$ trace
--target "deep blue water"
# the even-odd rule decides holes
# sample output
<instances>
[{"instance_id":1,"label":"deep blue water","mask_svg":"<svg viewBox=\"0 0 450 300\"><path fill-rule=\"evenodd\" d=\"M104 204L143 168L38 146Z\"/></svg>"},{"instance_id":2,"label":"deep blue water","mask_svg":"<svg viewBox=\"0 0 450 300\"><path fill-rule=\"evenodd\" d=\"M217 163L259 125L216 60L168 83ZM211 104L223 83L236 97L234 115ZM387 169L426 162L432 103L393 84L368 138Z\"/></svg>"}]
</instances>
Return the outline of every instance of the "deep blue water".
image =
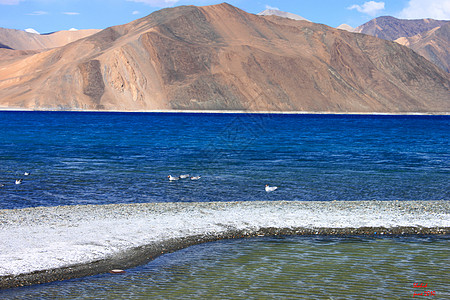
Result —
<instances>
[{"instance_id":1,"label":"deep blue water","mask_svg":"<svg viewBox=\"0 0 450 300\"><path fill-rule=\"evenodd\" d=\"M7 112L0 112L0 185L0 209L60 205L192 201L314 200L450 200L450 116L382 116L314 115L228 114L34 112ZM187 174L203 176L199 181L183 180L169 183L167 175ZM268 193L264 191L265 183L280 187L276 192ZM14 184L19 177L24 179L22 184ZM32 172L28 177L23 175L25 171Z\"/></svg>"}]
</instances>

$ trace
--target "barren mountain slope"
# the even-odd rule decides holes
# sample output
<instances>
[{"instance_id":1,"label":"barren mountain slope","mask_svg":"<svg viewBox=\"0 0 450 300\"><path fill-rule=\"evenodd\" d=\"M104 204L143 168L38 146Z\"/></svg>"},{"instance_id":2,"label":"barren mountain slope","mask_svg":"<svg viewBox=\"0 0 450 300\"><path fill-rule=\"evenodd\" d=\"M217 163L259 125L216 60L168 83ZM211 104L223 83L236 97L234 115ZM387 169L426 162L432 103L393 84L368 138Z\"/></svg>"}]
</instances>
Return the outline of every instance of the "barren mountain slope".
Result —
<instances>
[{"instance_id":1,"label":"barren mountain slope","mask_svg":"<svg viewBox=\"0 0 450 300\"><path fill-rule=\"evenodd\" d=\"M70 31L60 31L49 34L36 34L14 29L0 28L0 48L5 48L17 50L35 50L55 48L63 46L69 43L93 34L101 30L93 29Z\"/></svg>"},{"instance_id":2,"label":"barren mountain slope","mask_svg":"<svg viewBox=\"0 0 450 300\"><path fill-rule=\"evenodd\" d=\"M383 16L374 19L356 28L354 32L362 33L393 41L401 37L410 37L443 25L450 22L445 20L423 19L411 20L403 19L399 19L389 16Z\"/></svg>"},{"instance_id":3,"label":"barren mountain slope","mask_svg":"<svg viewBox=\"0 0 450 300\"><path fill-rule=\"evenodd\" d=\"M0 106L36 109L152 110L157 109L212 109L219 110L351 112L450 112L449 96L450 76L416 53L401 45L369 36L337 30L323 25L272 16L256 16L226 4L205 7L178 7L162 10L128 24L109 28L66 46L12 61L0 62Z\"/></svg>"},{"instance_id":4,"label":"barren mountain slope","mask_svg":"<svg viewBox=\"0 0 450 300\"><path fill-rule=\"evenodd\" d=\"M286 12L281 11L277 9L267 9L257 14L258 15L263 15L261 16L267 15L265 16L272 15L273 15L281 17L288 18L296 20L299 20L310 21L303 17L292 13Z\"/></svg>"},{"instance_id":5,"label":"barren mountain slope","mask_svg":"<svg viewBox=\"0 0 450 300\"><path fill-rule=\"evenodd\" d=\"M445 71L450 72L450 22L440 27L437 27L429 31L408 38L404 37L400 38L395 41L401 44L409 47L426 58L434 63Z\"/></svg>"}]
</instances>

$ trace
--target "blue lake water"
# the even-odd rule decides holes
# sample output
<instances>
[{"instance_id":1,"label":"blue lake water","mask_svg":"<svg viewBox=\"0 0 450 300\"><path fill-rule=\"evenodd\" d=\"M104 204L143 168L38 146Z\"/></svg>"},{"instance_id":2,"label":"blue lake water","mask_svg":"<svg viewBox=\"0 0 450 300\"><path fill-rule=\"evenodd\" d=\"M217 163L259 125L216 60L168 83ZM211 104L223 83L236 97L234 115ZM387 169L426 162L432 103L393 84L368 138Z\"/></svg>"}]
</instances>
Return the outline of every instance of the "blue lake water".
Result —
<instances>
[{"instance_id":1,"label":"blue lake water","mask_svg":"<svg viewBox=\"0 0 450 300\"><path fill-rule=\"evenodd\" d=\"M229 114L161 113L93 113L71 112L8 112L0 112L0 184L0 208L17 208L60 205L192 201L312 200L450 200L450 116L385 116L315 115ZM167 176L186 174L203 176L199 181L183 180L169 182ZM265 193L264 184L279 186L277 193ZM19 177L24 179L22 184L14 184ZM31 172L29 176L23 176L25 171Z\"/></svg>"},{"instance_id":2,"label":"blue lake water","mask_svg":"<svg viewBox=\"0 0 450 300\"><path fill-rule=\"evenodd\" d=\"M153 113L8 112L0 112L0 185L0 209L65 205L155 202L241 201L272 200L450 200L450 116L387 116ZM217 299L255 298L342 299L405 299L420 291L413 287L414 282L426 282L438 296L448 297L449 238L359 238L293 237L285 240L274 238L222 241L196 246L163 256L144 266L129 271L123 276L104 274L92 277L10 290L2 292L4 299L129 299L166 298ZM201 177L199 181L183 180L169 182L167 175L188 174ZM264 184L280 187L275 193L265 193ZM14 184L18 178L23 178L22 184Z\"/></svg>"}]
</instances>

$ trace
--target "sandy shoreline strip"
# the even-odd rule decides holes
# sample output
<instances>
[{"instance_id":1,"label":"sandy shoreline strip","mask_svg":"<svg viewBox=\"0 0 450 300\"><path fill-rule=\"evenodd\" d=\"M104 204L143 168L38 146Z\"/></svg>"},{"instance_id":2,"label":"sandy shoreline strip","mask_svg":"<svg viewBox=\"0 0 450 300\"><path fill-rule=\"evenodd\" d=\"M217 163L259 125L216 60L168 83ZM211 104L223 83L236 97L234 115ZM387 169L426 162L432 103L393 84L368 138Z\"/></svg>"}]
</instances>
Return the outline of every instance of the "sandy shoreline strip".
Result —
<instances>
[{"instance_id":1,"label":"sandy shoreline strip","mask_svg":"<svg viewBox=\"0 0 450 300\"><path fill-rule=\"evenodd\" d=\"M208 114L257 114L302 115L358 115L403 116L415 115L420 116L445 116L450 115L450 112L342 112L324 111L320 112L314 111L259 111L237 110L172 110L168 109L158 110L139 110L135 111L131 110L63 110L55 109L41 110L22 108L18 108L0 107L0 111L14 111L21 112L19 111L27 112L31 111L40 112L93 112L116 113L185 113Z\"/></svg>"},{"instance_id":2,"label":"sandy shoreline strip","mask_svg":"<svg viewBox=\"0 0 450 300\"><path fill-rule=\"evenodd\" d=\"M28 208L15 210L0 210L0 238L3 242L0 246L0 289L81 277L108 272L113 269L125 269L143 264L162 254L178 250L196 244L223 239L281 235L393 236L414 235L433 235L448 236L450 232L450 201L353 201L311 202L264 201L260 202L170 203L128 204Z\"/></svg>"}]
</instances>

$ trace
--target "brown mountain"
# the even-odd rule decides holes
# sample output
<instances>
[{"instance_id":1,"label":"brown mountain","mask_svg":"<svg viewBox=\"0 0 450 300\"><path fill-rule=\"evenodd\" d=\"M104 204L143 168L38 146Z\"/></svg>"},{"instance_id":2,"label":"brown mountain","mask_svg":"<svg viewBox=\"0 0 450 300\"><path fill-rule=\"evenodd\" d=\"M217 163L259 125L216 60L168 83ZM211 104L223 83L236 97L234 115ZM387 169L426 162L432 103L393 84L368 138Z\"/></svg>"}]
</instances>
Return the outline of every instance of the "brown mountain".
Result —
<instances>
[{"instance_id":1,"label":"brown mountain","mask_svg":"<svg viewBox=\"0 0 450 300\"><path fill-rule=\"evenodd\" d=\"M396 40L395 41L412 49L434 63L445 71L450 72L450 22L449 22L440 27L437 27L429 31L410 37L403 37Z\"/></svg>"},{"instance_id":2,"label":"brown mountain","mask_svg":"<svg viewBox=\"0 0 450 300\"><path fill-rule=\"evenodd\" d=\"M362 33L388 40L393 41L401 37L410 37L430 30L448 23L450 21L445 21L430 19L419 19L415 20L399 19L389 16L384 16L373 19L362 25L355 28L354 32Z\"/></svg>"},{"instance_id":3,"label":"brown mountain","mask_svg":"<svg viewBox=\"0 0 450 300\"><path fill-rule=\"evenodd\" d=\"M337 27L335 28L338 29L345 30L351 32L355 32L355 28L354 28L347 24L342 24Z\"/></svg>"},{"instance_id":4,"label":"brown mountain","mask_svg":"<svg viewBox=\"0 0 450 300\"><path fill-rule=\"evenodd\" d=\"M288 18L296 20L299 20L310 21L303 17L292 13L281 11L277 9L267 9L263 11L257 14L257 15L266 16L273 15L281 17Z\"/></svg>"},{"instance_id":5,"label":"brown mountain","mask_svg":"<svg viewBox=\"0 0 450 300\"><path fill-rule=\"evenodd\" d=\"M406 20L386 16L374 19L354 29L354 32L358 32L378 37L383 39L395 41L412 49L426 58L447 72L449 72L450 59L449 58L449 50L450 36L448 32L450 24L450 22L430 19Z\"/></svg>"},{"instance_id":6,"label":"brown mountain","mask_svg":"<svg viewBox=\"0 0 450 300\"><path fill-rule=\"evenodd\" d=\"M0 60L5 60L12 59L29 55L32 55L38 53L43 51L37 50L16 50L5 48L0 47Z\"/></svg>"},{"instance_id":7,"label":"brown mountain","mask_svg":"<svg viewBox=\"0 0 450 300\"><path fill-rule=\"evenodd\" d=\"M450 75L406 47L370 36L352 33L305 21L299 21L273 16L259 16L247 13L227 4L202 7L187 6L165 9L124 25L112 27L68 45L19 59L0 62L0 106L36 109L67 109L141 110L174 109L343 112L449 112Z\"/></svg>"},{"instance_id":8,"label":"brown mountain","mask_svg":"<svg viewBox=\"0 0 450 300\"><path fill-rule=\"evenodd\" d=\"M69 31L71 30L64 31L60 31L48 34L38 34L26 32L21 30L9 29L0 27L0 48L4 48L18 50L35 50L55 48L63 46L69 43L93 34L98 32L101 30L95 29L79 30Z\"/></svg>"},{"instance_id":9,"label":"brown mountain","mask_svg":"<svg viewBox=\"0 0 450 300\"><path fill-rule=\"evenodd\" d=\"M15 58L41 52L48 49L60 47L77 40L98 32L101 30L95 29L69 31L60 31L48 34L38 34L26 32L21 30L9 29L0 27L0 60Z\"/></svg>"}]
</instances>

